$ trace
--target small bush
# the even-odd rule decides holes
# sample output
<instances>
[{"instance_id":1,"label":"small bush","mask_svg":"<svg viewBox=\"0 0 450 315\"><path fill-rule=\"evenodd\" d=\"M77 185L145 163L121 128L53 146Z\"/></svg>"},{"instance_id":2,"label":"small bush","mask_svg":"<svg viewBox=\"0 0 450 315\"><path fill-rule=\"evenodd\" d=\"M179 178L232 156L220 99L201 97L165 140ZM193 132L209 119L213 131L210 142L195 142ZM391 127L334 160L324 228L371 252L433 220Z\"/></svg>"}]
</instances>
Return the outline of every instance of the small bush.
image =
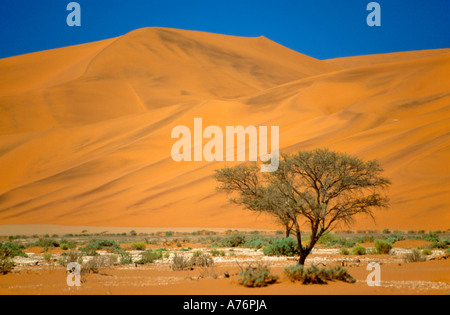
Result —
<instances>
[{"instance_id":1,"label":"small bush","mask_svg":"<svg viewBox=\"0 0 450 315\"><path fill-rule=\"evenodd\" d=\"M431 255L432 253L430 249L423 249L422 251L422 255L427 256Z\"/></svg>"},{"instance_id":2,"label":"small bush","mask_svg":"<svg viewBox=\"0 0 450 315\"><path fill-rule=\"evenodd\" d=\"M342 248L340 252L341 255L349 255L350 253L348 249L344 248Z\"/></svg>"},{"instance_id":3,"label":"small bush","mask_svg":"<svg viewBox=\"0 0 450 315\"><path fill-rule=\"evenodd\" d=\"M355 246L352 250L353 255L366 255L366 248L362 246Z\"/></svg>"},{"instance_id":4,"label":"small bush","mask_svg":"<svg viewBox=\"0 0 450 315\"><path fill-rule=\"evenodd\" d=\"M24 245L13 242L7 242L0 245L1 246L8 249L12 258L18 256L25 257L25 258L29 256L22 252L25 248L25 246Z\"/></svg>"},{"instance_id":5,"label":"small bush","mask_svg":"<svg viewBox=\"0 0 450 315\"><path fill-rule=\"evenodd\" d=\"M209 267L213 265L213 259L208 255L201 253L203 254L201 254L197 256L193 256L191 259L191 266L204 267Z\"/></svg>"},{"instance_id":6,"label":"small bush","mask_svg":"<svg viewBox=\"0 0 450 315\"><path fill-rule=\"evenodd\" d=\"M303 265L293 265L295 266L286 267L284 271L288 278L293 282L302 282L302 284L325 284L329 281L341 281L349 283L355 283L356 281L347 271L347 270L338 265L333 268L319 268L314 265L306 269Z\"/></svg>"},{"instance_id":7,"label":"small bush","mask_svg":"<svg viewBox=\"0 0 450 315\"><path fill-rule=\"evenodd\" d=\"M11 249L3 244L0 244L0 274L4 275L11 272L12 271L14 267L14 263L13 258L14 257L13 252Z\"/></svg>"},{"instance_id":8,"label":"small bush","mask_svg":"<svg viewBox=\"0 0 450 315\"><path fill-rule=\"evenodd\" d=\"M225 256L225 251L221 250L218 250L214 249L210 251L210 254L215 257L218 256Z\"/></svg>"},{"instance_id":9,"label":"small bush","mask_svg":"<svg viewBox=\"0 0 450 315\"><path fill-rule=\"evenodd\" d=\"M111 256L95 256L81 266L81 273L84 274L91 273L91 272L95 274L99 273L100 269L107 268L111 267L114 263L114 258Z\"/></svg>"},{"instance_id":10,"label":"small bush","mask_svg":"<svg viewBox=\"0 0 450 315\"><path fill-rule=\"evenodd\" d=\"M142 253L141 254L141 259L135 262L138 264L149 264L153 263L157 260L162 259L163 256L162 251L154 251L150 249Z\"/></svg>"},{"instance_id":11,"label":"small bush","mask_svg":"<svg viewBox=\"0 0 450 315\"><path fill-rule=\"evenodd\" d=\"M123 265L129 265L133 263L132 256L131 254L124 250L119 250L117 252L120 258L120 264Z\"/></svg>"},{"instance_id":12,"label":"small bush","mask_svg":"<svg viewBox=\"0 0 450 315\"><path fill-rule=\"evenodd\" d=\"M338 246L342 248L350 248L356 245L355 244L353 241L352 241L342 237L338 237L328 242L326 246L329 247Z\"/></svg>"},{"instance_id":13,"label":"small bush","mask_svg":"<svg viewBox=\"0 0 450 315\"><path fill-rule=\"evenodd\" d=\"M395 233L391 235L387 238L386 237L386 241L392 244L394 244L396 242L400 241L405 240L405 237L401 234Z\"/></svg>"},{"instance_id":14,"label":"small bush","mask_svg":"<svg viewBox=\"0 0 450 315\"><path fill-rule=\"evenodd\" d=\"M273 243L274 239L275 238L271 238L262 236L253 236L253 237L247 240L243 246L247 248L258 249L263 249L268 247Z\"/></svg>"},{"instance_id":15,"label":"small bush","mask_svg":"<svg viewBox=\"0 0 450 315\"><path fill-rule=\"evenodd\" d=\"M131 244L132 249L135 250L143 251L146 250L146 243L144 242L135 242Z\"/></svg>"},{"instance_id":16,"label":"small bush","mask_svg":"<svg viewBox=\"0 0 450 315\"><path fill-rule=\"evenodd\" d=\"M51 248L57 248L61 245L60 244L58 241L48 238L42 238L38 241L32 244L32 246L41 247L43 247L44 251L48 251L50 247Z\"/></svg>"},{"instance_id":17,"label":"small bush","mask_svg":"<svg viewBox=\"0 0 450 315\"><path fill-rule=\"evenodd\" d=\"M77 263L81 265L83 262L83 254L78 252L73 251L69 252L63 253L61 257L58 262L58 263L66 268L69 263Z\"/></svg>"},{"instance_id":18,"label":"small bush","mask_svg":"<svg viewBox=\"0 0 450 315\"><path fill-rule=\"evenodd\" d=\"M264 255L271 256L287 256L292 257L300 255L300 254L297 241L291 238L285 238L278 240L274 241L274 243L269 245L268 247L263 250L264 254Z\"/></svg>"},{"instance_id":19,"label":"small bush","mask_svg":"<svg viewBox=\"0 0 450 315\"><path fill-rule=\"evenodd\" d=\"M405 262L410 263L417 262L421 262L425 261L425 258L422 257L420 253L417 249L414 249L413 251L405 256Z\"/></svg>"},{"instance_id":20,"label":"small bush","mask_svg":"<svg viewBox=\"0 0 450 315\"><path fill-rule=\"evenodd\" d=\"M174 271L190 270L194 270L194 267L210 267L212 266L214 262L212 258L208 255L202 253L202 252L198 251L198 253L190 257L191 258L184 256L179 256L175 253L171 267Z\"/></svg>"},{"instance_id":21,"label":"small bush","mask_svg":"<svg viewBox=\"0 0 450 315\"><path fill-rule=\"evenodd\" d=\"M88 242L84 247L80 248L80 250L84 253L89 256L94 256L96 255L96 251L100 250L119 251L121 248L119 244L114 241L108 240L100 240L96 239Z\"/></svg>"},{"instance_id":22,"label":"small bush","mask_svg":"<svg viewBox=\"0 0 450 315\"><path fill-rule=\"evenodd\" d=\"M221 245L224 247L239 247L245 244L246 242L246 236L243 234L234 234L221 240Z\"/></svg>"},{"instance_id":23,"label":"small bush","mask_svg":"<svg viewBox=\"0 0 450 315\"><path fill-rule=\"evenodd\" d=\"M272 275L267 265L259 263L256 267L249 266L241 271L239 274L238 281L241 285L248 287L264 287L268 285L273 284L277 282L279 278L277 275Z\"/></svg>"},{"instance_id":24,"label":"small bush","mask_svg":"<svg viewBox=\"0 0 450 315\"><path fill-rule=\"evenodd\" d=\"M375 247L378 254L388 254L393 247L393 244L387 241L381 240L380 241L379 239L375 241Z\"/></svg>"},{"instance_id":25,"label":"small bush","mask_svg":"<svg viewBox=\"0 0 450 315\"><path fill-rule=\"evenodd\" d=\"M192 264L191 263L191 259L182 255L180 255L180 256L175 253L171 267L172 270L177 271L189 270L193 270Z\"/></svg>"}]
</instances>

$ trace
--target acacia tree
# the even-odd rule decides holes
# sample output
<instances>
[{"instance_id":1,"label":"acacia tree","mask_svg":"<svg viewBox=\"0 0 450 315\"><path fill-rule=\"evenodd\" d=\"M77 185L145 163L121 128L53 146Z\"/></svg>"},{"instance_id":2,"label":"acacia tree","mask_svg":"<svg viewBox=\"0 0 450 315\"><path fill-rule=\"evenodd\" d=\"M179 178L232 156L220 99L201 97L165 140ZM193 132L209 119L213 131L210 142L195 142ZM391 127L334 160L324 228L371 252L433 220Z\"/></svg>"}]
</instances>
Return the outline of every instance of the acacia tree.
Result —
<instances>
[{"instance_id":1,"label":"acacia tree","mask_svg":"<svg viewBox=\"0 0 450 315\"><path fill-rule=\"evenodd\" d=\"M363 214L373 217L373 210L377 208L387 208L389 200L384 193L391 184L390 180L382 176L383 169L376 160L364 161L343 153L333 152L326 149L318 149L314 151L302 151L296 154L285 154L281 156L280 163L278 170L272 173L261 173L257 164L241 165L232 168L226 167L216 171L215 178L219 182L218 189L234 195L229 201L242 205L247 209L260 213L266 213L272 216L285 227L287 236L292 232L296 237L300 254L299 264L303 265L307 257L311 252L319 239L326 231L331 231L340 223L350 224L356 215ZM303 244L301 232L305 224L311 232L309 244Z\"/></svg>"}]
</instances>

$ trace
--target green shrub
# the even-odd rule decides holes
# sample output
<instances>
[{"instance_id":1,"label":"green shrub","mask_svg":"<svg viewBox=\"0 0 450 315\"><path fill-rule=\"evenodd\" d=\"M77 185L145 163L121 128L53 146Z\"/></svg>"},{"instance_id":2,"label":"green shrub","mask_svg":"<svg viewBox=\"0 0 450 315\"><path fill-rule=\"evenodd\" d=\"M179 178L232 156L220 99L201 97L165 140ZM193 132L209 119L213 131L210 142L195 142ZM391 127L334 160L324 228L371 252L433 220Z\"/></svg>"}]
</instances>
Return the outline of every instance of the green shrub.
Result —
<instances>
[{"instance_id":1,"label":"green shrub","mask_svg":"<svg viewBox=\"0 0 450 315\"><path fill-rule=\"evenodd\" d=\"M120 264L123 265L129 265L133 263L132 256L130 253L124 250L118 250L116 253L119 255L120 259Z\"/></svg>"},{"instance_id":2,"label":"green shrub","mask_svg":"<svg viewBox=\"0 0 450 315\"><path fill-rule=\"evenodd\" d=\"M449 247L450 243L450 239L446 238L445 240L441 240L435 241L431 244L431 247L435 249L447 249Z\"/></svg>"},{"instance_id":3,"label":"green shrub","mask_svg":"<svg viewBox=\"0 0 450 315\"><path fill-rule=\"evenodd\" d=\"M303 265L295 265L293 266L286 267L284 271L287 277L293 282L300 282L303 284L325 284L329 281L341 281L349 283L355 283L356 281L347 271L347 270L338 265L333 268L319 268L314 265L306 269Z\"/></svg>"},{"instance_id":4,"label":"green shrub","mask_svg":"<svg viewBox=\"0 0 450 315\"><path fill-rule=\"evenodd\" d=\"M44 260L47 260L45 261L50 262L52 257L52 254L50 253L44 253L43 258L44 256Z\"/></svg>"},{"instance_id":5,"label":"green shrub","mask_svg":"<svg viewBox=\"0 0 450 315\"><path fill-rule=\"evenodd\" d=\"M83 247L79 249L84 253L89 256L94 256L96 255L96 251L100 250L119 251L120 251L121 247L120 246L117 242L109 240L103 240L95 239L90 241Z\"/></svg>"},{"instance_id":6,"label":"green shrub","mask_svg":"<svg viewBox=\"0 0 450 315\"><path fill-rule=\"evenodd\" d=\"M392 244L394 244L396 242L400 241L405 240L405 237L401 234L393 233L395 234L391 234L387 239L386 237L386 241Z\"/></svg>"},{"instance_id":7,"label":"green shrub","mask_svg":"<svg viewBox=\"0 0 450 315\"><path fill-rule=\"evenodd\" d=\"M14 266L14 260L13 262L14 255L12 250L8 247L3 244L0 244L0 274L4 275L11 272L13 270Z\"/></svg>"},{"instance_id":8,"label":"green shrub","mask_svg":"<svg viewBox=\"0 0 450 315\"><path fill-rule=\"evenodd\" d=\"M224 247L239 247L245 244L246 242L246 236L243 234L234 234L221 240L221 245Z\"/></svg>"},{"instance_id":9,"label":"green shrub","mask_svg":"<svg viewBox=\"0 0 450 315\"><path fill-rule=\"evenodd\" d=\"M342 237L336 237L336 238L327 243L327 245L325 246L329 247L338 246L344 248L350 248L356 245L355 244L353 241L352 241Z\"/></svg>"},{"instance_id":10,"label":"green shrub","mask_svg":"<svg viewBox=\"0 0 450 315\"><path fill-rule=\"evenodd\" d=\"M268 285L273 284L277 282L279 278L277 275L272 275L267 265L259 263L256 267L249 266L241 271L239 274L238 281L241 285L248 287L264 287Z\"/></svg>"},{"instance_id":11,"label":"green shrub","mask_svg":"<svg viewBox=\"0 0 450 315\"><path fill-rule=\"evenodd\" d=\"M422 255L427 256L431 255L432 253L430 249L423 249L422 251Z\"/></svg>"},{"instance_id":12,"label":"green shrub","mask_svg":"<svg viewBox=\"0 0 450 315\"><path fill-rule=\"evenodd\" d=\"M142 253L141 254L141 259L135 262L138 264L149 264L153 263L157 260L162 259L163 255L163 252L161 251L154 251L150 249Z\"/></svg>"},{"instance_id":13,"label":"green shrub","mask_svg":"<svg viewBox=\"0 0 450 315\"><path fill-rule=\"evenodd\" d=\"M25 258L29 256L22 252L25 248L25 246L24 245L13 242L7 242L0 245L4 248L7 248L10 252L10 254L12 258L18 256L25 257Z\"/></svg>"},{"instance_id":14,"label":"green shrub","mask_svg":"<svg viewBox=\"0 0 450 315\"><path fill-rule=\"evenodd\" d=\"M341 255L349 255L350 253L348 249L344 248L342 248L340 252Z\"/></svg>"},{"instance_id":15,"label":"green shrub","mask_svg":"<svg viewBox=\"0 0 450 315\"><path fill-rule=\"evenodd\" d=\"M366 248L362 246L355 246L352 250L353 255L366 255Z\"/></svg>"},{"instance_id":16,"label":"green shrub","mask_svg":"<svg viewBox=\"0 0 450 315\"><path fill-rule=\"evenodd\" d=\"M246 240L245 244L242 245L247 248L257 249L261 249L266 248L272 244L274 240L274 238L272 238L261 236L254 236L247 240Z\"/></svg>"},{"instance_id":17,"label":"green shrub","mask_svg":"<svg viewBox=\"0 0 450 315\"><path fill-rule=\"evenodd\" d=\"M131 244L132 249L142 251L146 250L146 243L144 242L135 242Z\"/></svg>"},{"instance_id":18,"label":"green shrub","mask_svg":"<svg viewBox=\"0 0 450 315\"><path fill-rule=\"evenodd\" d=\"M393 244L387 241L378 239L378 240L375 241L375 247L378 254L388 254L393 247Z\"/></svg>"},{"instance_id":19,"label":"green shrub","mask_svg":"<svg viewBox=\"0 0 450 315\"><path fill-rule=\"evenodd\" d=\"M264 254L264 255L271 256L287 256L292 257L300 255L300 254L297 241L291 238L284 238L275 241L266 248L263 250Z\"/></svg>"},{"instance_id":20,"label":"green shrub","mask_svg":"<svg viewBox=\"0 0 450 315\"><path fill-rule=\"evenodd\" d=\"M32 246L41 247L43 247L44 251L48 251L50 247L51 248L57 248L61 245L60 244L58 241L48 238L42 238L38 241L32 244Z\"/></svg>"}]
</instances>

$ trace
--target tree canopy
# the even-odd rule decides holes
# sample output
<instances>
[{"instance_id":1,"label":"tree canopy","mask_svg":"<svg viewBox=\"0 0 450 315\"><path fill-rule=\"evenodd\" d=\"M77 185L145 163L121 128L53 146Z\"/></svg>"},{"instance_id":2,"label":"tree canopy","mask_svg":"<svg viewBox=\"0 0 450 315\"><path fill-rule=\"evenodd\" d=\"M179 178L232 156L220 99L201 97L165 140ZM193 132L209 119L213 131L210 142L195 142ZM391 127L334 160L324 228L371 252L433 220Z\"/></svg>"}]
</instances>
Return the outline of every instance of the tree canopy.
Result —
<instances>
[{"instance_id":1,"label":"tree canopy","mask_svg":"<svg viewBox=\"0 0 450 315\"><path fill-rule=\"evenodd\" d=\"M240 165L232 168L226 167L216 171L215 178L219 182L218 189L232 195L231 202L242 205L247 209L257 212L266 213L274 217L285 227L287 237L292 231L297 238L300 252L299 264L303 264L318 240L327 231L332 230L340 223L351 224L357 214L364 214L372 217L375 209L388 207L389 200L385 194L386 189L391 185L390 179L382 176L383 170L377 160L365 161L344 153L334 152L327 149L319 149L312 151L302 151L295 154L282 154L278 170L272 173L261 173L256 163L248 165ZM306 246L302 245L301 228L306 224L311 232L310 243Z\"/></svg>"}]
</instances>

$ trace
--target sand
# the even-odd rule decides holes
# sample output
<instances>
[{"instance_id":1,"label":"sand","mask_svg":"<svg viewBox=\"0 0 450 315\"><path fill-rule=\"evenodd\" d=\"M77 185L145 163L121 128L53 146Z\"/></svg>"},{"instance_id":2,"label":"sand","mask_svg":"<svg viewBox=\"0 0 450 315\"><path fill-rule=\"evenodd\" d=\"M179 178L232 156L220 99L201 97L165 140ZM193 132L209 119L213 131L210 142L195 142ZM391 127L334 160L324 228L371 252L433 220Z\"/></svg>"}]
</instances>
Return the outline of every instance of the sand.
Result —
<instances>
[{"instance_id":1,"label":"sand","mask_svg":"<svg viewBox=\"0 0 450 315\"><path fill-rule=\"evenodd\" d=\"M379 159L392 183L390 209L376 212L374 222L367 218L357 218L354 229L447 230L450 226L448 199L450 170L450 136L448 132L450 121L450 49L421 52L410 52L322 61L290 50L264 37L246 38L161 28L148 28L134 31L121 37L94 43L24 55L0 60L0 212L0 225L8 226L43 225L108 227L280 229L271 219L253 214L228 203L226 195L215 192L214 169L235 164L224 162L173 162L170 153L174 140L170 137L173 127L180 125L193 126L194 117L201 117L205 126L280 126L280 149L285 152L324 147L352 154L364 159Z\"/></svg>"},{"instance_id":2,"label":"sand","mask_svg":"<svg viewBox=\"0 0 450 315\"><path fill-rule=\"evenodd\" d=\"M270 268L272 274L277 274L280 278L276 284L261 288L247 288L239 285L238 280L239 267L232 263L219 263L209 270L175 271L171 270L169 264L142 266L119 267L101 270L98 274L87 274L82 276L82 282L80 287L68 287L66 283L67 276L64 267L54 266L21 267L10 274L0 277L0 295L142 295L231 295L244 297L248 295L258 296L273 295L437 295L448 294L450 289L449 260L440 260L407 264L390 263L381 265L381 287L369 287L366 280L370 272L366 270L366 265L347 267L348 272L358 281L353 284L336 281L329 282L325 285L305 285L291 282L283 272L284 266L295 264L295 262L289 262L273 264ZM223 276L225 272L230 275L229 279ZM218 278L214 279L210 276L215 274Z\"/></svg>"}]
</instances>

